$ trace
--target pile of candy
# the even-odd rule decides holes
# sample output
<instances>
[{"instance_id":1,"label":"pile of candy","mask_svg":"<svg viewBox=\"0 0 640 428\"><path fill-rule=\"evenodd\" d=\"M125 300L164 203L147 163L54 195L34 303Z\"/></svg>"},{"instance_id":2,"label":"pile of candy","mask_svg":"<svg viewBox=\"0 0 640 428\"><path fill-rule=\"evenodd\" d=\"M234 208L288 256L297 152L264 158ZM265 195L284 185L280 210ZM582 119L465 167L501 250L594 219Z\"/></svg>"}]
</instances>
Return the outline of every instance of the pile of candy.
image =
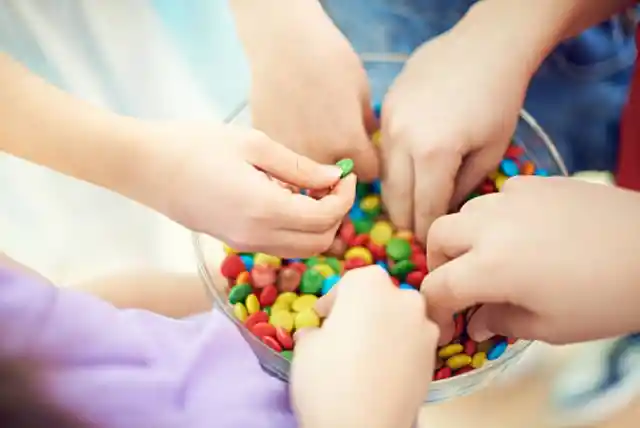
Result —
<instances>
[{"instance_id":1,"label":"pile of candy","mask_svg":"<svg viewBox=\"0 0 640 428\"><path fill-rule=\"evenodd\" d=\"M226 255L220 269L229 284L228 299L236 318L266 345L287 359L291 359L295 343L292 335L297 329L320 326L321 320L313 308L318 297L328 293L345 271L376 263L388 271L394 283L400 288L418 290L428 271L425 250L413 237L411 232L396 229L385 217L381 203L379 182L370 184L358 183L355 204L342 225L330 249L324 255L305 259L284 259L261 253L238 253L227 247ZM452 342L439 348L434 380L441 380L480 368L485 362L498 359L515 340L497 336L479 344L466 335L466 326L473 310L469 310L455 316L455 336ZM497 171L489 176L471 197L498 191L509 177L517 175L547 175L544 170L537 169L533 162L525 158L523 147L511 144ZM346 176L354 166L350 160L344 160L338 163Z\"/></svg>"}]
</instances>

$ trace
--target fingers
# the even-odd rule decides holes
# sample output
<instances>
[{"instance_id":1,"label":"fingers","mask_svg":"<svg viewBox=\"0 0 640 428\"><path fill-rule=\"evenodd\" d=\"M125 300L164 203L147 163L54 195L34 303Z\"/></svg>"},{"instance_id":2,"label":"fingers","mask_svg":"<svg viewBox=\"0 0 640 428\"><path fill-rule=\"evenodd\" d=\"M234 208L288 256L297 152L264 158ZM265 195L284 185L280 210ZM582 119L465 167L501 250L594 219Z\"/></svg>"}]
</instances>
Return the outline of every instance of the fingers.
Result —
<instances>
[{"instance_id":1,"label":"fingers","mask_svg":"<svg viewBox=\"0 0 640 428\"><path fill-rule=\"evenodd\" d=\"M277 179L301 188L314 189L322 189L332 187L340 178L341 172L340 168L333 165L323 165L303 156L272 140L262 133L254 132L245 142L245 159L251 164L263 170Z\"/></svg>"},{"instance_id":2,"label":"fingers","mask_svg":"<svg viewBox=\"0 0 640 428\"><path fill-rule=\"evenodd\" d=\"M458 207L464 200L485 178L488 174L494 170L500 161L503 153L501 153L502 146L486 145L486 149L468 155L458 173L454 192L450 202L450 207Z\"/></svg>"},{"instance_id":3,"label":"fingers","mask_svg":"<svg viewBox=\"0 0 640 428\"><path fill-rule=\"evenodd\" d=\"M535 315L523 308L510 304L503 303L499 304L487 304L482 306L475 312L470 321L468 327L468 332L472 339L479 342L486 340L496 335L508 337L527 338L531 339L537 320Z\"/></svg>"},{"instance_id":4,"label":"fingers","mask_svg":"<svg viewBox=\"0 0 640 428\"><path fill-rule=\"evenodd\" d=\"M414 159L415 176L414 199L414 221L416 237L422 242L426 242L427 234L433 222L439 217L447 213L453 191L455 178L461 161L457 154L447 149L429 151L419 159Z\"/></svg>"},{"instance_id":5,"label":"fingers","mask_svg":"<svg viewBox=\"0 0 640 428\"><path fill-rule=\"evenodd\" d=\"M318 200L305 195L292 193L271 182L269 183L280 191L269 200L269 216L277 222L277 226L285 230L303 232L324 233L338 226L341 221L351 208L355 199L356 177L352 174L339 181L329 194Z\"/></svg>"},{"instance_id":6,"label":"fingers","mask_svg":"<svg viewBox=\"0 0 640 428\"><path fill-rule=\"evenodd\" d=\"M477 217L460 213L443 216L436 220L430 228L427 242L426 251L429 271L432 272L449 261L463 255L471 249L476 236L478 224Z\"/></svg>"},{"instance_id":7,"label":"fingers","mask_svg":"<svg viewBox=\"0 0 640 428\"><path fill-rule=\"evenodd\" d=\"M413 230L413 182L414 178L412 161L409 155L399 150L389 150L387 146L387 141L383 135L382 146L386 153L382 168L382 197L391 221L394 224L400 229L407 230Z\"/></svg>"},{"instance_id":8,"label":"fingers","mask_svg":"<svg viewBox=\"0 0 640 428\"><path fill-rule=\"evenodd\" d=\"M448 309L452 313L459 312L480 303L500 303L507 300L499 288L491 286L490 276L492 272L484 267L475 255L468 253L454 259L432 271L424 280L420 289L430 303L439 307Z\"/></svg>"},{"instance_id":9,"label":"fingers","mask_svg":"<svg viewBox=\"0 0 640 428\"><path fill-rule=\"evenodd\" d=\"M351 149L347 154L354 160L354 170L357 176L364 182L371 182L379 176L380 166L379 156L375 147L371 140L369 139L368 134L363 133L363 135L358 138L358 141L354 142Z\"/></svg>"}]
</instances>

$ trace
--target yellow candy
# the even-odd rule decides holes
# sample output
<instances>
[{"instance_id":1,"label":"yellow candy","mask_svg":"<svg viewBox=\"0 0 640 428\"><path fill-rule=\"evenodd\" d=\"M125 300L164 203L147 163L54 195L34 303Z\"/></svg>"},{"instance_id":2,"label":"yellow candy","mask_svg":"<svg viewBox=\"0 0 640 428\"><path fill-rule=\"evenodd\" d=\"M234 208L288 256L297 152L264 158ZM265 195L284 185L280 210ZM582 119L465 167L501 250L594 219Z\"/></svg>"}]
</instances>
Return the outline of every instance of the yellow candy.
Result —
<instances>
[{"instance_id":1,"label":"yellow candy","mask_svg":"<svg viewBox=\"0 0 640 428\"><path fill-rule=\"evenodd\" d=\"M246 298L245 305L249 314L257 313L260 309L260 304L258 299L256 295L255 294L251 294Z\"/></svg>"},{"instance_id":2,"label":"yellow candy","mask_svg":"<svg viewBox=\"0 0 640 428\"><path fill-rule=\"evenodd\" d=\"M485 363L487 359L487 354L483 352L479 352L473 355L472 359L471 366L476 369L478 369L482 367Z\"/></svg>"},{"instance_id":3,"label":"yellow candy","mask_svg":"<svg viewBox=\"0 0 640 428\"><path fill-rule=\"evenodd\" d=\"M391 223L386 221L379 221L374 224L369 234L370 238L372 242L378 245L383 246L393 237L393 227Z\"/></svg>"},{"instance_id":4,"label":"yellow candy","mask_svg":"<svg viewBox=\"0 0 640 428\"><path fill-rule=\"evenodd\" d=\"M500 191L506 181L507 181L508 177L503 174L500 174L495 178L494 183L495 185L497 190Z\"/></svg>"},{"instance_id":5,"label":"yellow candy","mask_svg":"<svg viewBox=\"0 0 640 428\"><path fill-rule=\"evenodd\" d=\"M313 309L318 299L318 297L314 295L309 294L307 295L303 295L299 297L292 303L291 307L294 312L302 312L308 309Z\"/></svg>"},{"instance_id":6,"label":"yellow candy","mask_svg":"<svg viewBox=\"0 0 640 428\"><path fill-rule=\"evenodd\" d=\"M367 248L361 246L357 246L353 247L346 251L344 258L345 260L356 259L360 259L364 261L368 264L373 264L373 257L371 253Z\"/></svg>"},{"instance_id":7,"label":"yellow candy","mask_svg":"<svg viewBox=\"0 0 640 428\"><path fill-rule=\"evenodd\" d=\"M493 181L497 180L496 179L500 174L499 170L496 170L488 174L488 178L492 180Z\"/></svg>"},{"instance_id":8,"label":"yellow candy","mask_svg":"<svg viewBox=\"0 0 640 428\"><path fill-rule=\"evenodd\" d=\"M325 278L336 274L336 272L327 264L322 263L320 264L314 265L312 269L317 271Z\"/></svg>"},{"instance_id":9,"label":"yellow candy","mask_svg":"<svg viewBox=\"0 0 640 428\"><path fill-rule=\"evenodd\" d=\"M295 328L299 330L300 329L305 328L320 327L320 319L314 309L310 308L302 311L298 313L295 317Z\"/></svg>"},{"instance_id":10,"label":"yellow candy","mask_svg":"<svg viewBox=\"0 0 640 428\"><path fill-rule=\"evenodd\" d=\"M377 195L368 195L363 197L360 203L360 208L365 212L373 212L379 208L381 204L381 198Z\"/></svg>"},{"instance_id":11,"label":"yellow candy","mask_svg":"<svg viewBox=\"0 0 640 428\"><path fill-rule=\"evenodd\" d=\"M231 248L231 247L226 244L224 244L223 247L224 253L227 255L234 254L237 252Z\"/></svg>"},{"instance_id":12,"label":"yellow candy","mask_svg":"<svg viewBox=\"0 0 640 428\"><path fill-rule=\"evenodd\" d=\"M254 257L254 265L270 266L276 269L280 268L282 263L281 259L275 256L270 255L263 253L256 253Z\"/></svg>"},{"instance_id":13,"label":"yellow candy","mask_svg":"<svg viewBox=\"0 0 640 428\"><path fill-rule=\"evenodd\" d=\"M409 241L411 241L413 237L413 233L411 231L407 230L401 230L397 232L396 233L396 238L403 239Z\"/></svg>"},{"instance_id":14,"label":"yellow candy","mask_svg":"<svg viewBox=\"0 0 640 428\"><path fill-rule=\"evenodd\" d=\"M453 370L456 370L467 366L471 364L472 360L471 356L464 354L458 354L447 359L446 365Z\"/></svg>"},{"instance_id":15,"label":"yellow candy","mask_svg":"<svg viewBox=\"0 0 640 428\"><path fill-rule=\"evenodd\" d=\"M275 302L271 307L270 311L272 315L281 311L288 312L291 310L291 305L287 302Z\"/></svg>"},{"instance_id":16,"label":"yellow candy","mask_svg":"<svg viewBox=\"0 0 640 428\"><path fill-rule=\"evenodd\" d=\"M293 302L298 298L297 294L293 292L284 292L277 297L275 303L279 303L287 305L287 307L290 307Z\"/></svg>"},{"instance_id":17,"label":"yellow candy","mask_svg":"<svg viewBox=\"0 0 640 428\"><path fill-rule=\"evenodd\" d=\"M282 310L271 314L270 319L270 324L276 327L280 327L289 332L293 331L294 321L294 316L290 312Z\"/></svg>"},{"instance_id":18,"label":"yellow candy","mask_svg":"<svg viewBox=\"0 0 640 428\"><path fill-rule=\"evenodd\" d=\"M247 310L243 304L239 302L234 305L233 310L235 316L239 321L244 322L247 318L248 315Z\"/></svg>"},{"instance_id":19,"label":"yellow candy","mask_svg":"<svg viewBox=\"0 0 640 428\"><path fill-rule=\"evenodd\" d=\"M380 131L375 131L371 137L371 139L374 145L379 145L381 141L381 135Z\"/></svg>"},{"instance_id":20,"label":"yellow candy","mask_svg":"<svg viewBox=\"0 0 640 428\"><path fill-rule=\"evenodd\" d=\"M441 358L446 359L456 355L462 353L464 349L463 345L459 344L450 344L443 347L439 350L438 355Z\"/></svg>"}]
</instances>

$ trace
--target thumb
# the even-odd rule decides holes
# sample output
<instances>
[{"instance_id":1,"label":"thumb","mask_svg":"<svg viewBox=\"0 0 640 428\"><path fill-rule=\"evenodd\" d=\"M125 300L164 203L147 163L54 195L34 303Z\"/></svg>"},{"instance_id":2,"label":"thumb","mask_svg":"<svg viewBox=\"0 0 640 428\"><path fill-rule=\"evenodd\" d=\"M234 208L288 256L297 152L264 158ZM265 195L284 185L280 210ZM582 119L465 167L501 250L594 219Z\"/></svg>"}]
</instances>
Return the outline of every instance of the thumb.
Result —
<instances>
[{"instance_id":1,"label":"thumb","mask_svg":"<svg viewBox=\"0 0 640 428\"><path fill-rule=\"evenodd\" d=\"M339 181L341 174L341 169L334 165L324 165L298 154L281 144L272 140L261 132L246 142L245 160L254 166L259 168L280 181L305 189L325 189L333 186Z\"/></svg>"},{"instance_id":2,"label":"thumb","mask_svg":"<svg viewBox=\"0 0 640 428\"><path fill-rule=\"evenodd\" d=\"M531 333L535 330L536 319L534 314L524 308L510 304L487 304L480 307L472 316L468 326L468 332L471 338L477 342L481 342L497 335L508 337L527 338L533 338Z\"/></svg>"},{"instance_id":3,"label":"thumb","mask_svg":"<svg viewBox=\"0 0 640 428\"><path fill-rule=\"evenodd\" d=\"M371 182L379 177L380 169L380 163L377 149L368 135L363 129L362 133L356 141L351 142L352 149L347 155L354 160L354 170L359 179L365 182Z\"/></svg>"}]
</instances>

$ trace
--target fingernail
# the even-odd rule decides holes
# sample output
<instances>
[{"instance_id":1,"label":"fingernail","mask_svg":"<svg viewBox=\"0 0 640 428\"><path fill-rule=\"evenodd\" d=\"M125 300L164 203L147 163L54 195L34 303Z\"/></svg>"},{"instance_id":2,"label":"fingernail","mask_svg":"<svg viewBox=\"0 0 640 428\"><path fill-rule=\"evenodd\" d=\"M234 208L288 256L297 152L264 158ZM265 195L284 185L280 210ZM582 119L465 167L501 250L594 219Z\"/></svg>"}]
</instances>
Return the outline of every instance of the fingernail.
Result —
<instances>
[{"instance_id":1,"label":"fingernail","mask_svg":"<svg viewBox=\"0 0 640 428\"><path fill-rule=\"evenodd\" d=\"M487 340L495 336L495 334L485 327L476 327L476 328L469 331L469 334L474 341L478 342L482 342Z\"/></svg>"},{"instance_id":2,"label":"fingernail","mask_svg":"<svg viewBox=\"0 0 640 428\"><path fill-rule=\"evenodd\" d=\"M338 179L340 178L342 173L342 169L339 167L335 165L325 165L324 167L323 165L324 172L327 176L337 180Z\"/></svg>"}]
</instances>

